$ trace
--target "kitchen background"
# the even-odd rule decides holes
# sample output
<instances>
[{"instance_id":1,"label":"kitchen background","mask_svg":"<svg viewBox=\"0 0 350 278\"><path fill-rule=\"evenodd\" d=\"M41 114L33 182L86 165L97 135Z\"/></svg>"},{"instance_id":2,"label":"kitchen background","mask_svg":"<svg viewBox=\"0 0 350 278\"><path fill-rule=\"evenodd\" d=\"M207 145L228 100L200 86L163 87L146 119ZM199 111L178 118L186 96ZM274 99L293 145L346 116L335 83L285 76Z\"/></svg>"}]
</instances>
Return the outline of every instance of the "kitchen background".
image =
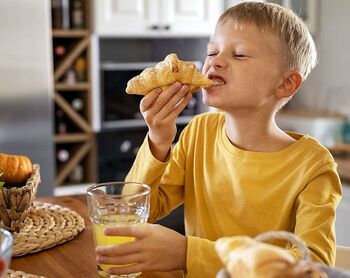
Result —
<instances>
[{"instance_id":1,"label":"kitchen background","mask_svg":"<svg viewBox=\"0 0 350 278\"><path fill-rule=\"evenodd\" d=\"M236 0L172 0L166 1L154 0L1 0L0 8L0 152L24 154L41 165L42 182L38 195L84 193L90 183L121 179L125 176L144 137L147 130L138 110L139 96L127 96L124 91L126 81L141 71L144 67L153 65L164 58L169 52L177 52L181 60L191 60L201 67L206 54L206 45L219 15L224 9L242 1ZM350 53L349 18L350 2L346 0L282 0L273 2L279 3L295 10L307 23L315 40L319 54L319 63L296 96L278 116L278 122L283 128L312 135L331 150L338 162L340 175L343 183L344 197L339 207L336 227L339 244L350 245L350 240L347 236L350 229L350 221L347 216L350 212L350 173L350 98L349 73ZM178 119L179 132L194 115L209 110L201 103L200 91ZM182 231L181 207L169 218L164 223Z\"/></svg>"}]
</instances>

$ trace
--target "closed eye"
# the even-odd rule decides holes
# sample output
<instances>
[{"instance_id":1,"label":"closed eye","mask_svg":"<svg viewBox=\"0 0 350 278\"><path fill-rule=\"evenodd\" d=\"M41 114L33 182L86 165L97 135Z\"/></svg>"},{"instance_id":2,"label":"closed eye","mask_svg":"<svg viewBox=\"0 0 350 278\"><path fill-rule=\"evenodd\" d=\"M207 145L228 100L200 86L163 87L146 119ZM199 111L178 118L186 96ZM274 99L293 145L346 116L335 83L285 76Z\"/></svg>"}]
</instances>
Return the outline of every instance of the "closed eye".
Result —
<instances>
[{"instance_id":1,"label":"closed eye","mask_svg":"<svg viewBox=\"0 0 350 278\"><path fill-rule=\"evenodd\" d=\"M234 54L234 56L233 54L234 58L242 60L243 59L247 58L247 56L242 54Z\"/></svg>"},{"instance_id":2,"label":"closed eye","mask_svg":"<svg viewBox=\"0 0 350 278\"><path fill-rule=\"evenodd\" d=\"M208 53L207 56L213 56L217 55L217 53Z\"/></svg>"}]
</instances>

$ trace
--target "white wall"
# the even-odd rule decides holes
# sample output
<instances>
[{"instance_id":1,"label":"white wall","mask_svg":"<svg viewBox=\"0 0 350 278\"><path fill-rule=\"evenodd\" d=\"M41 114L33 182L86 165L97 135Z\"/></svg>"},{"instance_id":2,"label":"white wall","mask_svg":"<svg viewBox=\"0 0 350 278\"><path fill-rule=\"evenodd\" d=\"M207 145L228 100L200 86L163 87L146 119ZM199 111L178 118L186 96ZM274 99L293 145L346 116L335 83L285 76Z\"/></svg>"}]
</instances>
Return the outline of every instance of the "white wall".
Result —
<instances>
[{"instance_id":1,"label":"white wall","mask_svg":"<svg viewBox=\"0 0 350 278\"><path fill-rule=\"evenodd\" d=\"M292 106L296 106L313 109L345 113L350 119L350 16L350 0L319 0L317 28L315 34L315 39L319 54L319 63L302 87L302 88L293 101Z\"/></svg>"}]
</instances>

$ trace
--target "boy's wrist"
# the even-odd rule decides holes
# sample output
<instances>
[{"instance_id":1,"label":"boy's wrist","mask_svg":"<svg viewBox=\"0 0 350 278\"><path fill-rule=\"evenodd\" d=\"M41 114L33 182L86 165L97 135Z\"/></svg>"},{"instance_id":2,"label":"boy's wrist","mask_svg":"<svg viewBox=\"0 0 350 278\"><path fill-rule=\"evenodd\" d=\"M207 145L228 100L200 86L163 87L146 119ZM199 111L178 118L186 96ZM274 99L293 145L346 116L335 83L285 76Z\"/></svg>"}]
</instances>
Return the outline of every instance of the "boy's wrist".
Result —
<instances>
[{"instance_id":1,"label":"boy's wrist","mask_svg":"<svg viewBox=\"0 0 350 278\"><path fill-rule=\"evenodd\" d=\"M168 160L169 154L171 148L171 144L158 144L152 141L150 137L148 137L149 146L152 154L157 160L164 162Z\"/></svg>"},{"instance_id":2,"label":"boy's wrist","mask_svg":"<svg viewBox=\"0 0 350 278\"><path fill-rule=\"evenodd\" d=\"M178 245L176 249L177 250L179 251L178 256L179 260L178 262L179 264L178 269L184 270L186 271L187 269L186 265L187 259L187 236L181 235L181 236L178 241L177 240Z\"/></svg>"}]
</instances>

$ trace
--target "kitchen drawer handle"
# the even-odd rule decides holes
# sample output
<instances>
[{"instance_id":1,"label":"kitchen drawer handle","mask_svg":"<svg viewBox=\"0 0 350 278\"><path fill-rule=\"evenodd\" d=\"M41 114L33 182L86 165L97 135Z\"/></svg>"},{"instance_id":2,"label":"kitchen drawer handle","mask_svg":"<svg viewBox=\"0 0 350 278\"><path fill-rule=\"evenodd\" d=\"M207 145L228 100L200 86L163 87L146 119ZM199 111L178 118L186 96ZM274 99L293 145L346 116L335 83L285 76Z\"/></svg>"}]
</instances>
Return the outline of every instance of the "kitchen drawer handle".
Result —
<instances>
[{"instance_id":1,"label":"kitchen drawer handle","mask_svg":"<svg viewBox=\"0 0 350 278\"><path fill-rule=\"evenodd\" d=\"M152 30L169 30L171 29L171 25L167 25L169 24L161 26L159 25L151 25L150 28Z\"/></svg>"}]
</instances>

